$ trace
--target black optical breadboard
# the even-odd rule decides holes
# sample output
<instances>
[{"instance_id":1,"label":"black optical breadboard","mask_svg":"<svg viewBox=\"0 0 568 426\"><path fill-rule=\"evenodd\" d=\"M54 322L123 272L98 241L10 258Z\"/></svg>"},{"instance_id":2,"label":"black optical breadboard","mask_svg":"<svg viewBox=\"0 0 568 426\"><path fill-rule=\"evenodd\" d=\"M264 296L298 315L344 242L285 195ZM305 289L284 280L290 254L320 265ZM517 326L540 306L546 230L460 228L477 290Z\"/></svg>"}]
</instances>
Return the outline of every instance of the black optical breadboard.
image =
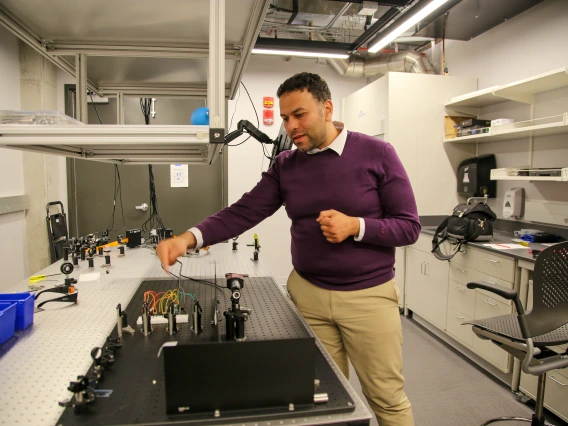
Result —
<instances>
[{"instance_id":1,"label":"black optical breadboard","mask_svg":"<svg viewBox=\"0 0 568 426\"><path fill-rule=\"evenodd\" d=\"M222 314L231 304L229 291L225 279L217 279L217 288L213 285L184 279L179 282L175 280L154 280L142 282L126 309L129 324L137 330L134 335L123 334L123 347L117 351L116 362L106 370L96 389L113 391L108 397L97 397L84 413L76 415L73 408L66 408L57 424L62 426L129 425L139 424L150 425L210 425L279 420L310 416L324 416L354 411L354 403L319 349L316 354L316 377L321 385L313 393L327 393L329 398L327 403L293 411L281 410L238 410L223 413L216 419L212 413L202 414L166 416L166 408L163 357L157 357L160 346L169 341L176 341L180 344L225 341L225 320ZM272 278L268 277L245 278L240 305L253 310L245 328L247 341L302 338L310 335ZM190 329L191 322L178 325L178 333L170 337L164 325L152 325L154 331L146 338L141 332L142 326L135 323L140 314L145 291L163 292L177 288L180 283L185 292L194 294L203 309L202 318L203 332L197 335ZM218 328L211 325L214 311L215 304L222 318ZM191 370L201 368L188 360L178 368ZM191 312L191 299L187 300L186 312ZM77 374L91 373L92 365L88 372L77 372ZM116 336L116 327L109 337ZM200 389L187 389L198 393ZM203 279L213 283L212 279Z\"/></svg>"}]
</instances>

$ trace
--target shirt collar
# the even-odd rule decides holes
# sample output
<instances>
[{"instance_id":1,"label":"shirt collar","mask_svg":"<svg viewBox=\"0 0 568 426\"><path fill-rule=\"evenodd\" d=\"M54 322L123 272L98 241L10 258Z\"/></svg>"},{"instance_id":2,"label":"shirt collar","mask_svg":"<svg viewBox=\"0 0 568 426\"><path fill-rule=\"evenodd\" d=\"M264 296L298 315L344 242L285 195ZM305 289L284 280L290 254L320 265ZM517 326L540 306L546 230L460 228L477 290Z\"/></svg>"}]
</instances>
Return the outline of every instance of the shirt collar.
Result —
<instances>
[{"instance_id":1,"label":"shirt collar","mask_svg":"<svg viewBox=\"0 0 568 426\"><path fill-rule=\"evenodd\" d=\"M341 156L345 146L347 135L347 130L345 124L340 122L334 121L333 123L336 129L340 131L339 135L332 141L330 145L322 149L316 148L307 152L307 154L315 154L319 153L328 149L334 150L337 154Z\"/></svg>"}]
</instances>

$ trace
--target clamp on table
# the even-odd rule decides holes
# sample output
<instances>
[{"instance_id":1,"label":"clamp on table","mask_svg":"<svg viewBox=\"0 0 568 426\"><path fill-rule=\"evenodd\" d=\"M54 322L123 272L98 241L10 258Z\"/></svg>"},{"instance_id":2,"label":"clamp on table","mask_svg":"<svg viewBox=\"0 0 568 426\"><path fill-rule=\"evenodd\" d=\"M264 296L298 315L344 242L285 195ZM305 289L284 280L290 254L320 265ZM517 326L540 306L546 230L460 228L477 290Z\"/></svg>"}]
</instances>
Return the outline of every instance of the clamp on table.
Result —
<instances>
[{"instance_id":1,"label":"clamp on table","mask_svg":"<svg viewBox=\"0 0 568 426\"><path fill-rule=\"evenodd\" d=\"M62 296L44 301L37 305L34 311L39 312L43 311L42 306L51 302L68 302L77 303L78 291L74 286L77 282L76 278L71 278L69 275L73 272L74 268L72 264L68 262L66 262L61 265L60 270L66 277L63 284L40 291L35 296L35 300L37 300L41 294L49 292L64 294Z\"/></svg>"}]
</instances>

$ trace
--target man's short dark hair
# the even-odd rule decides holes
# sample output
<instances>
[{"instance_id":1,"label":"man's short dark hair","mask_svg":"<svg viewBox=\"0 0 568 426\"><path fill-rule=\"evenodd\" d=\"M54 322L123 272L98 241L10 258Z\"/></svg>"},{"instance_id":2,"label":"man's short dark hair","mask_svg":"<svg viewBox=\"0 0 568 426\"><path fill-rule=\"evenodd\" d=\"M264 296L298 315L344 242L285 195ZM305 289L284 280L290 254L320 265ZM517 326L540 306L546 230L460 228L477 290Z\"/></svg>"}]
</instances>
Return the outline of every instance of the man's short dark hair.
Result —
<instances>
[{"instance_id":1,"label":"man's short dark hair","mask_svg":"<svg viewBox=\"0 0 568 426\"><path fill-rule=\"evenodd\" d=\"M322 103L328 100L331 100L331 92L326 82L319 75L306 72L298 73L291 77L281 84L277 91L277 96L280 97L284 94L298 90L302 91L306 90L313 95L315 99Z\"/></svg>"}]
</instances>

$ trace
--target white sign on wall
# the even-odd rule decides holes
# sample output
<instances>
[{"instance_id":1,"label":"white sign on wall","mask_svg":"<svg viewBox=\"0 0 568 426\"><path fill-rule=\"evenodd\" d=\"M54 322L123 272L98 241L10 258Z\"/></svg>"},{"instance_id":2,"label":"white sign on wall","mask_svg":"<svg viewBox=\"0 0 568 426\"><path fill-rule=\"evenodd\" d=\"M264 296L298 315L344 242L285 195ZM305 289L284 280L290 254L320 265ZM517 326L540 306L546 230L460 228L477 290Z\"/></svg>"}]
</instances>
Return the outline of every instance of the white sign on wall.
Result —
<instances>
[{"instance_id":1,"label":"white sign on wall","mask_svg":"<svg viewBox=\"0 0 568 426\"><path fill-rule=\"evenodd\" d=\"M188 187L188 164L171 164L170 167L171 187Z\"/></svg>"}]
</instances>

